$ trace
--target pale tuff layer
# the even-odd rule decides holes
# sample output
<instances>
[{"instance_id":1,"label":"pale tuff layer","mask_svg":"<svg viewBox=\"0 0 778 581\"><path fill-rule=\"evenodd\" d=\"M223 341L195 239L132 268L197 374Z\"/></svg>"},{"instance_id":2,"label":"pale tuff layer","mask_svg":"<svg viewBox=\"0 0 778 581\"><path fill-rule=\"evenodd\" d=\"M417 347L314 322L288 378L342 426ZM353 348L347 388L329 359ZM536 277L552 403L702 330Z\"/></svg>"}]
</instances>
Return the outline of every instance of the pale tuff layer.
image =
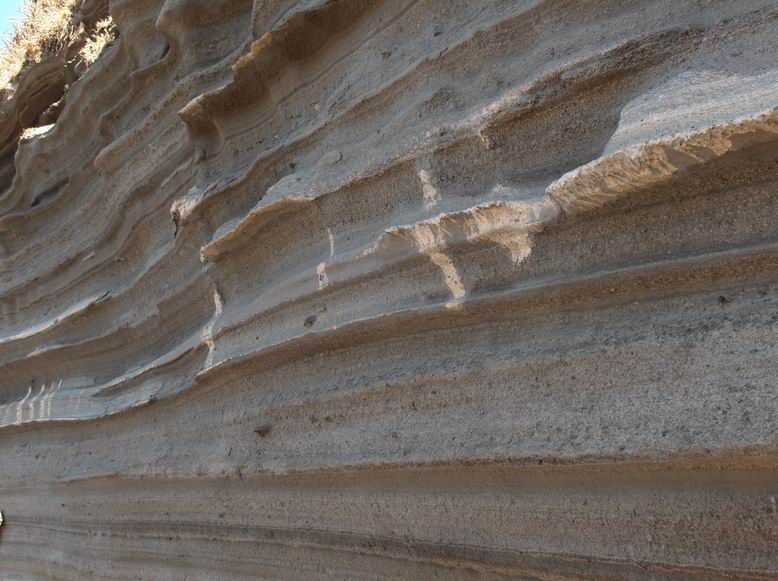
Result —
<instances>
[{"instance_id":1,"label":"pale tuff layer","mask_svg":"<svg viewBox=\"0 0 778 581\"><path fill-rule=\"evenodd\" d=\"M772 1L537 2L126 0L108 6L121 34L117 42L66 94L64 108L52 128L17 143L22 97L5 102L0 204L0 427L2 456L0 559L8 577L309 578L694 578L769 577L778 574L776 403L778 299L778 64L778 6ZM24 86L47 86L45 62Z\"/></svg>"}]
</instances>

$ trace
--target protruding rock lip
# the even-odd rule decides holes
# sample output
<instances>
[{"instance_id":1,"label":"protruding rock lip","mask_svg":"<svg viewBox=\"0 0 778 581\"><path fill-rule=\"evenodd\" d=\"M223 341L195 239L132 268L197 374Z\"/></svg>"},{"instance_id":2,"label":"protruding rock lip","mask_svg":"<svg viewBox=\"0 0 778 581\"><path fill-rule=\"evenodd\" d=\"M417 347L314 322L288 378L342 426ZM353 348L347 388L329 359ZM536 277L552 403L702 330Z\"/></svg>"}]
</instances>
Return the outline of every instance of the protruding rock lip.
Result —
<instances>
[{"instance_id":1,"label":"protruding rock lip","mask_svg":"<svg viewBox=\"0 0 778 581\"><path fill-rule=\"evenodd\" d=\"M676 175L692 170L723 156L753 146L778 140L778 109L772 109L757 114L738 118L732 121L711 126L699 131L691 132L636 145L599 158L562 176L548 187L547 195L559 204L566 213L574 214L598 208L636 192L670 180Z\"/></svg>"}]
</instances>

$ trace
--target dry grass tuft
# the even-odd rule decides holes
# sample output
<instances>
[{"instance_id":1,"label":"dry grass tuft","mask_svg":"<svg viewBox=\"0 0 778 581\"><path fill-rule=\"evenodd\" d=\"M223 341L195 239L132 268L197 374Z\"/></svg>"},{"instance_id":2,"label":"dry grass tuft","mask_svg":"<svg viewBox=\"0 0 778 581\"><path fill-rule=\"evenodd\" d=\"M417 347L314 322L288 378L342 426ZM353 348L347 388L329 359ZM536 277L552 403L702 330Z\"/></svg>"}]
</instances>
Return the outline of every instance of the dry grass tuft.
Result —
<instances>
[{"instance_id":1,"label":"dry grass tuft","mask_svg":"<svg viewBox=\"0 0 778 581\"><path fill-rule=\"evenodd\" d=\"M83 30L77 30L74 20L74 14L82 0L26 0L23 11L23 16L15 26L13 34L3 40L5 46L0 51L0 90L4 89L26 64L40 62L45 55L57 52L83 37ZM111 43L116 34L116 29L112 19L108 18L99 22L79 53L80 58L88 65L96 60L102 50Z\"/></svg>"},{"instance_id":2,"label":"dry grass tuft","mask_svg":"<svg viewBox=\"0 0 778 581\"><path fill-rule=\"evenodd\" d=\"M104 49L111 45L117 36L117 28L112 18L110 16L97 22L92 33L87 39L84 47L80 50L79 55L82 60L88 66L94 63L100 55Z\"/></svg>"}]
</instances>

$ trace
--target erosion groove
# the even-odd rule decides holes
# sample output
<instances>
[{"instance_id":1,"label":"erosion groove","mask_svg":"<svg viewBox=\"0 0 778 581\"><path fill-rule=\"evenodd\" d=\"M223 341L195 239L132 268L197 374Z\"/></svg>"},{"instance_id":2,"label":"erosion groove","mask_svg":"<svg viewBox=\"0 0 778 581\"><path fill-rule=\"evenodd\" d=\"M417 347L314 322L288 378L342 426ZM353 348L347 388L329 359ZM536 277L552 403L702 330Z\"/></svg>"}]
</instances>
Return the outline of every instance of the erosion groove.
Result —
<instances>
[{"instance_id":1,"label":"erosion groove","mask_svg":"<svg viewBox=\"0 0 778 581\"><path fill-rule=\"evenodd\" d=\"M0 578L576 579L765 579L778 577L778 7L776 0L525 0L114 0L83 3L90 22L111 14L121 34L77 81L68 76L66 51L25 69L0 106L0 240Z\"/></svg>"}]
</instances>

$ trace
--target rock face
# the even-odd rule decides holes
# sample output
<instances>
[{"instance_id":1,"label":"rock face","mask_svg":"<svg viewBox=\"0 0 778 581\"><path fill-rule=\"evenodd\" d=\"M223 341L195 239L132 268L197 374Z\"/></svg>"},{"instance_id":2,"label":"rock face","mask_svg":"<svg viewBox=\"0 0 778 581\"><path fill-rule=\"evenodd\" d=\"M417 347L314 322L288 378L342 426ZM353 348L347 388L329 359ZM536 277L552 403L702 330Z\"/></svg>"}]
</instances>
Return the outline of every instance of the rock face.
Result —
<instances>
[{"instance_id":1,"label":"rock face","mask_svg":"<svg viewBox=\"0 0 778 581\"><path fill-rule=\"evenodd\" d=\"M444 578L766 578L778 575L778 6L776 0L478 0L111 0L109 8L122 36L68 91L55 124L17 143L21 125L62 95L61 75L52 64L26 83L30 97L5 100L0 208L0 570L2 578Z\"/></svg>"}]
</instances>

